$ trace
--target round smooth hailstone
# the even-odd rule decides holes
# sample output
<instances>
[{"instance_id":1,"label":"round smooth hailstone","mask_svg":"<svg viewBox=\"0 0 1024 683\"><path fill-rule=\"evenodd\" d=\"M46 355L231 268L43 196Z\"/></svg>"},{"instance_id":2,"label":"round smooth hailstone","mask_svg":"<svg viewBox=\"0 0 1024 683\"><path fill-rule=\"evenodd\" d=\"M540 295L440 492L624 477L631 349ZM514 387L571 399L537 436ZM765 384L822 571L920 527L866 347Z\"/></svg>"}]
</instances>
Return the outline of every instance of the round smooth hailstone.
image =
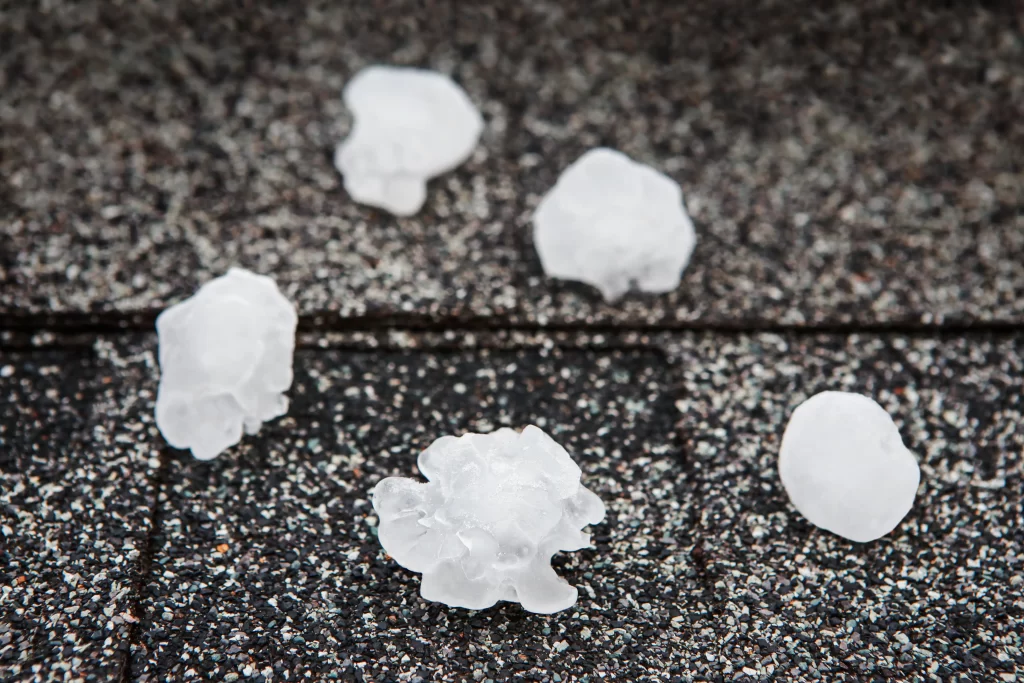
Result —
<instances>
[{"instance_id":1,"label":"round smooth hailstone","mask_svg":"<svg viewBox=\"0 0 1024 683\"><path fill-rule=\"evenodd\" d=\"M463 89L446 75L431 71L405 67L371 66L358 73L344 88L343 100L355 118L350 136L335 150L335 166L343 174L345 189L356 202L384 209L397 216L410 216L419 211L426 199L426 184L429 179L450 171L465 161L476 146L484 126L482 117Z\"/></svg>"},{"instance_id":2,"label":"round smooth hailstone","mask_svg":"<svg viewBox=\"0 0 1024 683\"><path fill-rule=\"evenodd\" d=\"M545 273L552 277L583 282L598 288L607 301L615 301L634 286L644 292L663 293L677 289L696 243L696 233L686 210L680 186L669 177L612 149L598 148L587 152L561 174L553 188L544 196L533 217L534 242Z\"/></svg>"},{"instance_id":3,"label":"round smooth hailstone","mask_svg":"<svg viewBox=\"0 0 1024 683\"><path fill-rule=\"evenodd\" d=\"M884 536L895 528L911 509L920 480L919 466L915 458L904 445L897 428L889 414L871 398L855 393L828 391L813 396L795 409L783 436L779 458L779 474L784 487L795 508L813 524L856 542L868 542Z\"/></svg>"}]
</instances>

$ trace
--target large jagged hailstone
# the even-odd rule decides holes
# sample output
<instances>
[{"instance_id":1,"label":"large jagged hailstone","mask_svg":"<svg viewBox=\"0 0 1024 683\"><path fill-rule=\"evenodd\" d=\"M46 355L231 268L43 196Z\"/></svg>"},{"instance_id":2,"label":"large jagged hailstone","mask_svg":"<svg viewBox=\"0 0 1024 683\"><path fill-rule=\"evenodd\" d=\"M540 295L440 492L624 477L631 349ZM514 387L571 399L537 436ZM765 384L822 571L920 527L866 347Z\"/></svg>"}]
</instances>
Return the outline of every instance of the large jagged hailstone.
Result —
<instances>
[{"instance_id":1,"label":"large jagged hailstone","mask_svg":"<svg viewBox=\"0 0 1024 683\"><path fill-rule=\"evenodd\" d=\"M581 471L564 449L538 427L528 426L520 433L506 427L492 433L442 437L420 454L417 466L430 483L395 477L384 479L374 489L372 503L379 516L379 539L384 549L403 567L423 574L420 593L424 599L471 609L487 608L500 600L520 602L527 611L549 614L575 605L578 590L559 577L551 566L551 556L558 551L573 551L589 546L590 537L580 529L604 519L605 507L598 497L580 483Z\"/></svg>"},{"instance_id":2,"label":"large jagged hailstone","mask_svg":"<svg viewBox=\"0 0 1024 683\"><path fill-rule=\"evenodd\" d=\"M795 409L783 436L779 459L779 472L784 487L796 509L815 525L857 542L867 542L882 537L894 529L912 508L920 478L919 466L915 458L904 445L897 428L889 414L871 398L853 393L829 391L813 396Z\"/></svg>"},{"instance_id":3,"label":"large jagged hailstone","mask_svg":"<svg viewBox=\"0 0 1024 683\"><path fill-rule=\"evenodd\" d=\"M355 118L351 134L336 150L335 165L343 175L346 190L357 202L381 208L399 216L408 216L417 212L426 200L426 180L452 170L468 158L475 147L483 129L483 119L463 89L447 76L436 72L404 67L372 66L358 73L344 88L343 99Z\"/></svg>"},{"instance_id":4,"label":"large jagged hailstone","mask_svg":"<svg viewBox=\"0 0 1024 683\"><path fill-rule=\"evenodd\" d=\"M156 320L161 374L156 407L156 424L169 444L177 448L189 448L197 459L208 460L240 441L243 431L251 435L258 432L263 422L285 414L289 402L283 394L291 385L297 316L294 307L280 292L272 279L233 267L227 274L204 284L194 296L165 310Z\"/></svg>"},{"instance_id":5,"label":"large jagged hailstone","mask_svg":"<svg viewBox=\"0 0 1024 683\"><path fill-rule=\"evenodd\" d=\"M694 227L687 213L680 186L665 175L614 150L600 147L587 152L561 174L554 187L543 198L534 215L534 241L545 272L552 277L583 282L597 287L608 301L616 300L634 286L645 292L662 293L676 289L696 243Z\"/></svg>"}]
</instances>

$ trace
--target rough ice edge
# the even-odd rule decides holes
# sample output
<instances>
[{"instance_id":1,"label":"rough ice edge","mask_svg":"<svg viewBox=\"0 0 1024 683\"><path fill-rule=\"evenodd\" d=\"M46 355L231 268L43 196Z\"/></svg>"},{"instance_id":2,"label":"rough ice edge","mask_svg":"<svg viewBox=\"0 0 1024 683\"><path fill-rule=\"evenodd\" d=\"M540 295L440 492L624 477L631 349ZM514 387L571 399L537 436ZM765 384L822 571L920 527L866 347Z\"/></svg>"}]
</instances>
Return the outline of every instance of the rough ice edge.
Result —
<instances>
[{"instance_id":1,"label":"rough ice edge","mask_svg":"<svg viewBox=\"0 0 1024 683\"><path fill-rule=\"evenodd\" d=\"M579 592L556 574L549 561L556 552L582 549L590 546L590 536L581 529L604 520L605 507L598 497L580 483L581 471L565 450L539 428L529 425L520 434L507 427L492 433L441 437L418 456L418 467L429 483L398 477L384 478L374 489L371 502L379 517L378 537L385 551L401 566L422 574L421 595L426 600L469 609L484 609L501 600L520 602L524 609L538 613L553 613L575 605Z\"/></svg>"},{"instance_id":2,"label":"rough ice edge","mask_svg":"<svg viewBox=\"0 0 1024 683\"><path fill-rule=\"evenodd\" d=\"M920 469L917 460L904 444L894 421L881 405L869 397L851 392L825 391L813 396L797 406L789 420L780 445L778 466L780 479L792 505L812 524L854 542L865 543L881 538L894 530L912 509L920 482ZM839 415L843 418L836 433L825 438L807 431L820 428ZM835 458L836 449L858 446L856 453L847 453L847 458ZM864 434L868 431L885 434L880 439L862 443Z\"/></svg>"},{"instance_id":3,"label":"rough ice edge","mask_svg":"<svg viewBox=\"0 0 1024 683\"><path fill-rule=\"evenodd\" d=\"M240 441L243 433L255 435L264 422L286 414L289 400L282 394L291 386L297 315L294 307L280 292L272 279L240 268L231 268L228 273L203 285L193 297L167 308L157 319L158 351L161 373L156 405L156 424L168 443L175 448L190 449L196 459L209 460ZM219 331L229 334L229 349L219 349L202 335L218 331L215 326L203 325L204 313L217 324L242 323ZM205 361L197 353L208 354L212 351L219 352Z\"/></svg>"},{"instance_id":4,"label":"rough ice edge","mask_svg":"<svg viewBox=\"0 0 1024 683\"><path fill-rule=\"evenodd\" d=\"M606 301L614 302L635 286L643 292L664 293L677 289L696 244L696 233L686 209L681 189L670 177L613 149L597 148L588 151L562 172L553 188L543 197L533 217L534 242L545 273L550 277L583 282L598 288Z\"/></svg>"},{"instance_id":5,"label":"rough ice edge","mask_svg":"<svg viewBox=\"0 0 1024 683\"><path fill-rule=\"evenodd\" d=\"M433 71L405 67L371 66L358 73L343 89L343 100L353 114L354 123L349 137L336 148L334 164L342 174L345 189L355 201L386 210L397 216L411 216L421 209L426 199L426 184L429 179L453 170L467 159L477 145L484 126L482 116L463 89L447 76Z\"/></svg>"}]
</instances>

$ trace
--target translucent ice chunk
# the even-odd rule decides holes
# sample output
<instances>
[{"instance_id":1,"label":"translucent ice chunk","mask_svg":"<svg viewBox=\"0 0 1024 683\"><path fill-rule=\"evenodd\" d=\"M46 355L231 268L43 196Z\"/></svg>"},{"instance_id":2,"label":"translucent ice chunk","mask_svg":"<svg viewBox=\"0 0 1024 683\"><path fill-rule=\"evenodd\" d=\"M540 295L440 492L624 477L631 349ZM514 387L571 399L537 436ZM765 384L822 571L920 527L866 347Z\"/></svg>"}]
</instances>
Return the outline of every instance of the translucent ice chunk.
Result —
<instances>
[{"instance_id":1,"label":"translucent ice chunk","mask_svg":"<svg viewBox=\"0 0 1024 683\"><path fill-rule=\"evenodd\" d=\"M372 503L380 519L379 540L386 551L403 567L423 574L421 592L424 599L479 610L502 600L520 602L529 612L552 613L575 605L578 590L556 575L549 562L554 553L588 547L590 538L581 528L604 520L605 506L597 496L580 484L581 471L566 451L540 429L531 425L519 433L507 428L492 433L440 438L419 455L418 464L428 483L395 477L384 479L374 489Z\"/></svg>"},{"instance_id":2,"label":"translucent ice chunk","mask_svg":"<svg viewBox=\"0 0 1024 683\"><path fill-rule=\"evenodd\" d=\"M912 508L920 478L919 467L915 458L904 445L894 422L882 407L868 397L851 393L830 391L817 394L796 408L784 433L779 458L779 472L783 485L796 509L815 525L857 542L867 542L881 537L893 530Z\"/></svg>"},{"instance_id":3,"label":"translucent ice chunk","mask_svg":"<svg viewBox=\"0 0 1024 683\"><path fill-rule=\"evenodd\" d=\"M412 215L420 209L426 200L426 180L452 170L468 158L475 147L483 129L483 119L464 91L448 77L440 73L412 68L373 66L358 73L345 87L342 97L355 118L351 134L335 151L335 165L343 175L346 190L357 202L381 208L400 216Z\"/></svg>"},{"instance_id":4,"label":"translucent ice chunk","mask_svg":"<svg viewBox=\"0 0 1024 683\"><path fill-rule=\"evenodd\" d=\"M606 300L615 301L634 286L645 292L662 293L677 288L696 243L694 227L686 211L680 187L667 176L614 150L599 147L587 152L561 174L553 189L544 196L533 217L534 241L545 272L552 277L585 282L598 288Z\"/></svg>"},{"instance_id":5,"label":"translucent ice chunk","mask_svg":"<svg viewBox=\"0 0 1024 683\"><path fill-rule=\"evenodd\" d=\"M227 274L204 284L194 296L165 310L156 320L161 374L156 407L156 424L169 444L177 448L189 448L197 459L211 459L240 440L243 432L255 435L263 422L285 414L288 403L282 393L290 387L297 318L294 307L278 290L273 279L233 267Z\"/></svg>"}]
</instances>

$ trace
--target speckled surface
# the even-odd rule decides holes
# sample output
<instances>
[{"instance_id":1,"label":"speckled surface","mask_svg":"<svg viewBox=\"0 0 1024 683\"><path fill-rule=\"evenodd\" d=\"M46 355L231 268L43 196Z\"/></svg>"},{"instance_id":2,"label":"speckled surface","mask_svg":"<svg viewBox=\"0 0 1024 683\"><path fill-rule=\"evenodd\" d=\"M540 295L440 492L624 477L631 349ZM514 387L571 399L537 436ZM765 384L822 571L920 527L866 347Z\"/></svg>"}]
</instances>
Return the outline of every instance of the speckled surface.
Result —
<instances>
[{"instance_id":1,"label":"speckled surface","mask_svg":"<svg viewBox=\"0 0 1024 683\"><path fill-rule=\"evenodd\" d=\"M0 17L0 35L15 48L3 54L0 221L0 312L152 311L190 294L198 284L237 264L273 274L305 313L515 316L529 322L867 322L1018 321L1024 318L1024 119L1024 39L1011 3L922 10L921 4L875 0L805 11L775 2L650 4L627 18L613 2L478 4L391 2L371 5L299 3L251 6L183 2L113 6L85 3L14 7ZM545 280L528 233L531 210L565 166L592 145L612 145L680 181L701 238L680 290L666 297L634 296L608 307L590 287ZM453 74L483 109L488 125L481 147L465 167L432 183L426 211L400 221L349 202L329 158L351 123L339 96L344 83L360 66L379 61L433 67Z\"/></svg>"},{"instance_id":2,"label":"speckled surface","mask_svg":"<svg viewBox=\"0 0 1024 683\"><path fill-rule=\"evenodd\" d=\"M118 659L126 647L102 654L104 666L128 663L129 681L215 679L291 680L335 674L342 680L509 680L516 675L537 681L616 680L1014 680L1024 663L1014 623L1024 617L1022 507L1024 345L1015 337L931 338L927 336L694 335L553 338L523 335L479 340L494 348L432 350L438 340L400 341L382 349L304 348L298 352L291 412L211 463L196 462L183 452L164 450L164 474L156 478L156 461L131 466L162 486L152 560L138 604L124 607L140 618L128 662ZM583 467L585 481L609 504L609 520L595 528L595 549L559 556L555 566L582 591L577 607L554 616L529 615L513 604L474 614L425 603L418 596L418 577L392 564L376 543L368 491L384 475L414 475L417 451L439 435L537 422L568 447ZM868 393L893 414L907 444L922 461L922 485L912 513L892 534L875 543L856 545L813 528L789 508L774 468L778 442L792 408L816 391L837 388ZM123 442L154 458L152 338L101 342L100 354L138 394L101 404L104 423L122 425Z\"/></svg>"},{"instance_id":3,"label":"speckled surface","mask_svg":"<svg viewBox=\"0 0 1024 683\"><path fill-rule=\"evenodd\" d=\"M785 3L647 3L628 16L610 3L194 3L43 3L0 10L0 126L0 679L16 681L600 681L1021 681L1024 559L1024 222L1024 24L1009 3L939 8L881 0L809 10ZM439 435L538 422L569 448L611 511L591 549L557 557L556 568L582 590L576 609L543 618L509 604L475 614L422 602L416 576L394 565L377 546L367 492L383 475L415 476L415 453ZM151 418L157 378L154 335L105 336L116 330L148 330L154 313L235 263L274 275L302 312L291 412L209 464L164 447ZM597 144L613 145L680 181L701 238L681 289L665 297L630 296L612 307L586 286L545 280L530 241L529 214L563 167ZM483 144L465 167L432 183L425 213L399 221L347 201L329 155L351 124L339 94L348 75L376 60L428 66L452 73L482 108L489 125ZM865 391L890 411L923 467L919 497L905 523L878 542L858 546L813 528L789 507L774 468L778 443L792 408L818 390ZM819 324L837 334L749 332ZM997 323L1000 334L969 331L970 323ZM890 334L867 334L861 325L889 324ZM704 334L664 330L706 323Z\"/></svg>"},{"instance_id":4,"label":"speckled surface","mask_svg":"<svg viewBox=\"0 0 1024 683\"><path fill-rule=\"evenodd\" d=\"M7 75L0 103L0 176L4 176L0 239L0 312L150 311L192 294L197 286L235 264L273 275L302 312L335 311L347 316L390 313L502 315L514 307L512 235L507 231L514 189L501 157L510 101L500 83L487 81L488 56L461 58L469 33L440 30L445 22L421 30L364 5L305 10L299 3L231 10L226 3L180 3L114 5L91 3L59 4L46 14L28 6L8 9L0 20L0 35L15 48L2 56ZM341 100L342 85L361 68L384 59L451 72L482 110L488 126L474 157L459 169L430 183L428 204L418 216L401 220L349 201L331 161L334 147L346 136L352 121Z\"/></svg>"},{"instance_id":5,"label":"speckled surface","mask_svg":"<svg viewBox=\"0 0 1024 683\"><path fill-rule=\"evenodd\" d=\"M774 675L786 680L1018 680L1024 669L1021 635L1014 625L1024 619L1024 544L1022 494L1024 451L1024 343L1019 339L940 340L866 336L802 338L765 335L733 339L686 337L668 344L680 371L677 430L686 439L700 512L693 534L703 541L691 560L699 565L716 599L713 617L719 628L718 668L723 674L757 681ZM921 461L922 483L912 511L895 531L877 542L858 545L814 528L789 507L776 470L777 448L791 410L811 395L831 388L871 395L893 415L906 445Z\"/></svg>"},{"instance_id":6,"label":"speckled surface","mask_svg":"<svg viewBox=\"0 0 1024 683\"><path fill-rule=\"evenodd\" d=\"M557 672L567 679L590 671L642 677L658 661L680 667L686 654L664 638L639 646L678 616L687 624L708 608L690 594L698 587L693 573L671 558L668 539L690 511L671 423L674 410L657 377L663 364L658 353L606 354L536 350L482 352L349 354L332 351L300 353L295 402L289 420L271 425L266 437L207 465L176 458L169 471L156 572L144 603L144 628L131 670L144 681L187 676L189 669L218 679L232 672L272 672L274 681L335 672L345 681L359 670L366 679L400 680L439 673L443 680L468 680L479 669L482 679ZM421 601L418 576L391 563L377 544L368 492L384 475L414 475L417 452L441 435L538 423L577 457L587 483L609 506L608 522L594 528L596 549L558 556L556 567L582 591L576 608L551 617L532 615L513 604L475 614Z\"/></svg>"},{"instance_id":7,"label":"speckled surface","mask_svg":"<svg viewBox=\"0 0 1024 683\"><path fill-rule=\"evenodd\" d=\"M138 403L140 387L118 381L123 362L142 368L146 358L122 358L110 344L95 351L47 351L19 353L0 352L0 680L115 681L123 668L137 608L135 591L141 557L148 540L156 490L154 481L158 447L145 428L150 414L137 414L130 425L119 418Z\"/></svg>"},{"instance_id":8,"label":"speckled surface","mask_svg":"<svg viewBox=\"0 0 1024 683\"><path fill-rule=\"evenodd\" d=\"M508 145L520 166L524 201L517 223L522 252L524 314L529 320L602 322L775 321L796 324L831 322L939 322L957 320L1021 320L1024 315L1024 122L1024 46L1019 15L1008 5L987 12L963 3L947 9L878 0L811 9L780 2L649 4L634 18L580 4L535 19L530 34L545 50L526 48L515 82L533 93ZM546 280L532 246L530 219L534 207L564 169L591 146L612 146L669 174L681 184L699 239L680 289L668 296L636 295L608 306L590 286Z\"/></svg>"}]
</instances>

